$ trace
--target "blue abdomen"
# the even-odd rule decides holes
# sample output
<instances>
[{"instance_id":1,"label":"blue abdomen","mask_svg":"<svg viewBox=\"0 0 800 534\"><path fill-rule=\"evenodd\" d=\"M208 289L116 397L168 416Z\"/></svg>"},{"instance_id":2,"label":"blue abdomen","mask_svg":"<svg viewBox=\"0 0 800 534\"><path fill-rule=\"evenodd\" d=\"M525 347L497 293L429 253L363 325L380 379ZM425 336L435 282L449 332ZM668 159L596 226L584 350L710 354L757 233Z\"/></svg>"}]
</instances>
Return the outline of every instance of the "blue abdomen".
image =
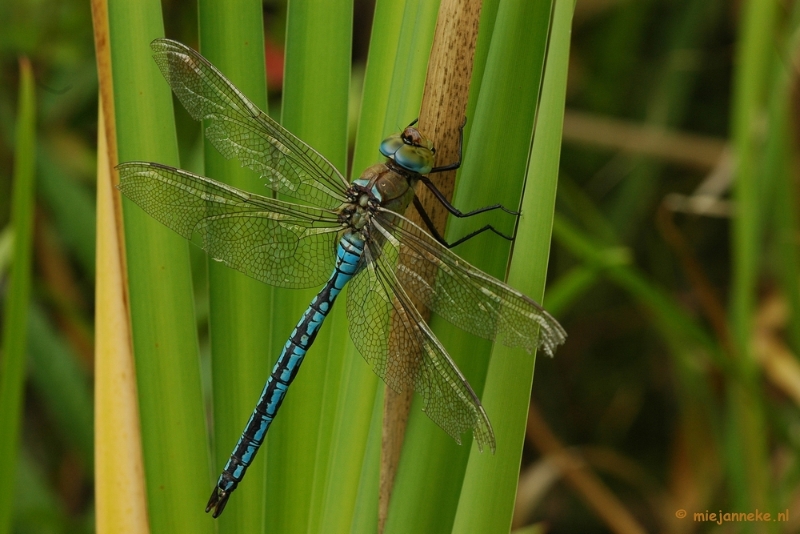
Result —
<instances>
[{"instance_id":1,"label":"blue abdomen","mask_svg":"<svg viewBox=\"0 0 800 534\"><path fill-rule=\"evenodd\" d=\"M323 322L344 286L358 271L364 248L364 241L357 233L349 232L343 235L337 246L337 256L335 268L330 278L312 301L290 335L267 381L257 404L219 479L205 511L214 510L213 516L218 517L222 512L231 493L235 490L264 440L267 432L283 401L289 386L297 374L307 351L313 343Z\"/></svg>"}]
</instances>

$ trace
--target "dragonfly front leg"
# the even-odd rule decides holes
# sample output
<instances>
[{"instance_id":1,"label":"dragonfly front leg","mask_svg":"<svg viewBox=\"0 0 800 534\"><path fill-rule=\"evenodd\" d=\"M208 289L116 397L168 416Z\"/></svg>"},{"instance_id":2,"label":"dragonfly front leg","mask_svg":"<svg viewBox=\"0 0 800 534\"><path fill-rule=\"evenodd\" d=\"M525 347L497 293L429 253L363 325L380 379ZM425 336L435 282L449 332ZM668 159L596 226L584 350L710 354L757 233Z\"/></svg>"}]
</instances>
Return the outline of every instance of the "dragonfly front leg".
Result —
<instances>
[{"instance_id":1,"label":"dragonfly front leg","mask_svg":"<svg viewBox=\"0 0 800 534\"><path fill-rule=\"evenodd\" d=\"M429 174L448 171L451 170L455 170L459 168L462 162L463 136L463 130L467 122L467 118L465 117L463 122L459 128L459 134L458 157L457 161L451 164L446 165L432 168L429 172ZM413 126L417 121L416 119L412 124Z\"/></svg>"}]
</instances>

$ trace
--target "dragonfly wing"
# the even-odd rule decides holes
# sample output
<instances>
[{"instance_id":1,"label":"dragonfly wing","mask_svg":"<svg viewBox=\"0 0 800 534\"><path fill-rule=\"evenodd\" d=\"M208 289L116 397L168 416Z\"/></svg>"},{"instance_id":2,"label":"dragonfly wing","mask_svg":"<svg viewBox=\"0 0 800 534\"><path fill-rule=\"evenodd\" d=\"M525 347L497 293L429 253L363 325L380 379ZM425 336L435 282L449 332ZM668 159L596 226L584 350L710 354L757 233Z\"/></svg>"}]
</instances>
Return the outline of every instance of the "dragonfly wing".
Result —
<instances>
[{"instance_id":1,"label":"dragonfly wing","mask_svg":"<svg viewBox=\"0 0 800 534\"><path fill-rule=\"evenodd\" d=\"M398 257L403 259L396 266L396 276L406 291L423 301L427 307L461 329L490 340L497 339L512 347L520 346L530 353L537 347L552 357L557 346L565 341L566 333L559 323L537 303L525 295L468 263L443 246L426 232L404 217L385 210L378 215L374 227L393 239L387 239L388 244L399 243Z\"/></svg>"},{"instance_id":2,"label":"dragonfly wing","mask_svg":"<svg viewBox=\"0 0 800 534\"><path fill-rule=\"evenodd\" d=\"M342 226L335 212L310 206L302 206L245 192L219 182L178 169L155 163L132 162L119 165L120 191L154 218L188 239L199 233L203 249L213 258L260 281L280 287L302 288L320 285L328 278L335 262L335 241Z\"/></svg>"},{"instance_id":3,"label":"dragonfly wing","mask_svg":"<svg viewBox=\"0 0 800 534\"><path fill-rule=\"evenodd\" d=\"M345 192L349 185L337 169L320 154L265 114L228 80L207 60L196 51L178 42L166 39L156 39L151 44L155 60L165 78L188 112L197 120L206 120L206 136L220 153L227 158L238 158L243 165L255 171L268 180L266 185L277 192L326 208L335 208L346 201Z\"/></svg>"},{"instance_id":4,"label":"dragonfly wing","mask_svg":"<svg viewBox=\"0 0 800 534\"><path fill-rule=\"evenodd\" d=\"M462 433L472 430L479 448L487 446L494 452L495 438L488 418L476 394L418 312L394 274L392 254L397 250L389 245L383 251L378 243L370 242L364 251L364 266L356 277L349 283L347 309L351 336L357 348L378 375L395 391L404 391L412 388L423 396L425 414L460 444Z\"/></svg>"}]
</instances>

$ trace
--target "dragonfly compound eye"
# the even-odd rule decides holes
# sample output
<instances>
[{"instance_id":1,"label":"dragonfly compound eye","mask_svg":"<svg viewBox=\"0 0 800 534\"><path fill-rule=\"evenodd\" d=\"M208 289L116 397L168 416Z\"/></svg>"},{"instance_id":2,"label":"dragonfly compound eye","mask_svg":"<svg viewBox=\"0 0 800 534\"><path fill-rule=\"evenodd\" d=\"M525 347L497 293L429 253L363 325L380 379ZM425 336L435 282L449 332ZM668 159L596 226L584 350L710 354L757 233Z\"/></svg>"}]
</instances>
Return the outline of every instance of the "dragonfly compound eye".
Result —
<instances>
[{"instance_id":1,"label":"dragonfly compound eye","mask_svg":"<svg viewBox=\"0 0 800 534\"><path fill-rule=\"evenodd\" d=\"M434 150L431 142L419 133L415 128L408 127L400 134L395 134L385 139L380 146L380 151L384 156L393 160L403 168L414 173L425 174L433 168L434 160Z\"/></svg>"},{"instance_id":2,"label":"dragonfly compound eye","mask_svg":"<svg viewBox=\"0 0 800 534\"><path fill-rule=\"evenodd\" d=\"M380 151L383 156L393 159L395 153L405 144L402 138L401 134L393 134L382 141L380 147Z\"/></svg>"},{"instance_id":3,"label":"dragonfly compound eye","mask_svg":"<svg viewBox=\"0 0 800 534\"><path fill-rule=\"evenodd\" d=\"M419 146L404 145L396 151L393 158L396 163L405 169L420 174L426 174L433 168L434 160L433 152L430 148Z\"/></svg>"}]
</instances>

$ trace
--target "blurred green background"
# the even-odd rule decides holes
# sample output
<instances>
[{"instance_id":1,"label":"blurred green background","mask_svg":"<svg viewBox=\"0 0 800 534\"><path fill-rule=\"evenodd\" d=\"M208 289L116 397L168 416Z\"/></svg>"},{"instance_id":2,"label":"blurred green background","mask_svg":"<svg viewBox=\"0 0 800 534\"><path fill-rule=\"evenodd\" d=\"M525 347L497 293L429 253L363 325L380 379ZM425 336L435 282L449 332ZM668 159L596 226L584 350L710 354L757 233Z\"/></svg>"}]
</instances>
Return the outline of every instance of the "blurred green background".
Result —
<instances>
[{"instance_id":1,"label":"blurred green background","mask_svg":"<svg viewBox=\"0 0 800 534\"><path fill-rule=\"evenodd\" d=\"M548 532L627 531L617 522L623 510L650 532L797 532L800 528L800 418L796 407L800 402L797 186L795 154L798 2L699 0L578 0L575 14L556 221L545 304L570 334L554 360L540 359L536 370L530 424L521 472L515 527L533 524ZM5 303L10 252L9 218L20 55L31 58L36 82L37 130L33 301L20 459L17 477L15 532L87 532L93 529L91 402L97 112L97 78L88 2L74 0L4 0L0 6L0 301ZM279 107L286 5L264 1L270 107ZM164 1L166 35L196 48L196 5L190 2ZM757 509L773 513L789 511L789 522L765 524L697 522L693 512L751 512ZM364 70L373 5L367 0L356 2L353 55L355 77ZM201 160L200 128L182 112L177 113L181 159L190 170ZM204 333L207 319L201 282L197 282L198 325ZM195 255L201 273L203 256Z\"/></svg>"}]
</instances>

